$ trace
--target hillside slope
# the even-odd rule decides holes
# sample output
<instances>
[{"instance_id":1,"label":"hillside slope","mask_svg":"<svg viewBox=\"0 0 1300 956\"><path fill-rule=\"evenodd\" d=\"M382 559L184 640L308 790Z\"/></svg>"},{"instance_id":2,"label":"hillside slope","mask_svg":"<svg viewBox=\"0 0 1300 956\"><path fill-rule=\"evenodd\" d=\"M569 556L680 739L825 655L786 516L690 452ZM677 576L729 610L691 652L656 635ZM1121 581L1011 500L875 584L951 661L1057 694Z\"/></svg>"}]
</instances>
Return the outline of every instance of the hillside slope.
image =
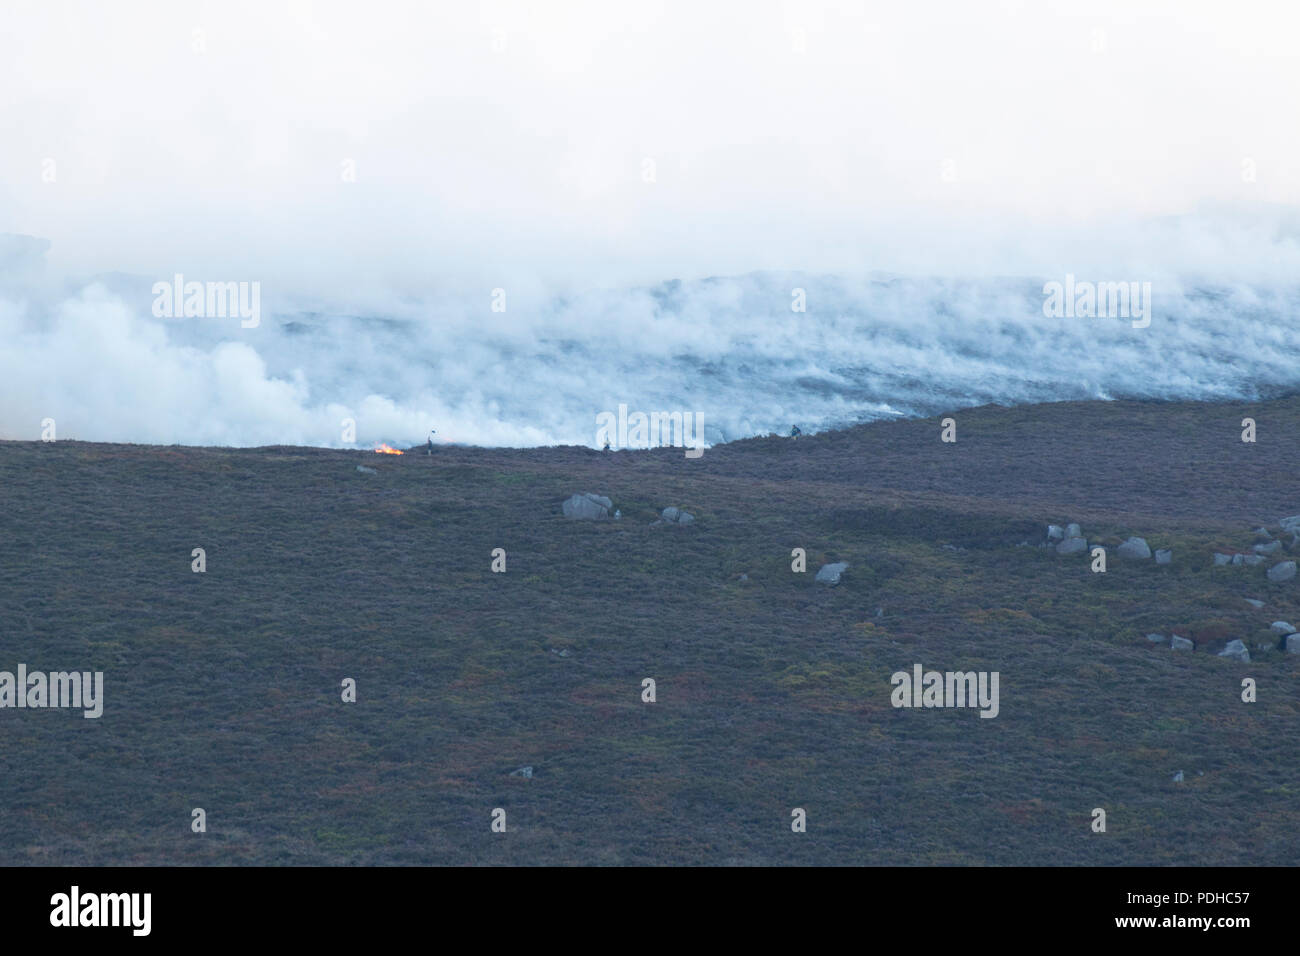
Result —
<instances>
[{"instance_id":1,"label":"hillside slope","mask_svg":"<svg viewBox=\"0 0 1300 956\"><path fill-rule=\"evenodd\" d=\"M305 448L234 449L0 442L3 529L0 535L0 670L103 670L106 701L99 720L64 710L0 710L0 852L4 864L1295 864L1300 848L1300 656L1258 649L1272 621L1300 619L1300 581L1271 585L1260 568L1212 567L1213 550L1250 550L1254 528L1300 512L1300 397L1254 404L1071 403L958 412L956 444L940 443L938 419L878 423L812 437L739 441L687 460L679 449L606 453L580 448L513 450L446 447L399 456ZM891 673L924 669L998 671L1001 711L893 708ZM1109 548L1109 571L1037 547L1047 524L1075 521ZM623 515L620 521L578 522L561 516L561 501L583 490L610 496ZM1175 551L1172 566L1121 562L1112 546L1131 534ZM1245 639L1255 658L1249 665L1205 652L1224 635ZM1146 641L1147 631L1190 633L1202 646L1188 655ZM818 566L839 559L852 565L837 587L815 584ZM691 526L651 525L670 504L697 516ZM1240 442L1244 416L1258 421L1258 443ZM791 550L807 549L808 573L791 573ZM1242 703L1241 678L1257 680L1258 702ZM790 832L794 807L807 810L807 833ZM508 832L491 833L491 811L506 809ZM194 807L207 811L207 833L190 832ZM506 549L507 572L491 573L492 549ZM342 679L356 679L357 703L341 701ZM1089 829L1096 807L1107 810L1107 833ZM206 549L206 572L191 571L192 548ZM642 703L642 679L655 679L657 701Z\"/></svg>"}]
</instances>

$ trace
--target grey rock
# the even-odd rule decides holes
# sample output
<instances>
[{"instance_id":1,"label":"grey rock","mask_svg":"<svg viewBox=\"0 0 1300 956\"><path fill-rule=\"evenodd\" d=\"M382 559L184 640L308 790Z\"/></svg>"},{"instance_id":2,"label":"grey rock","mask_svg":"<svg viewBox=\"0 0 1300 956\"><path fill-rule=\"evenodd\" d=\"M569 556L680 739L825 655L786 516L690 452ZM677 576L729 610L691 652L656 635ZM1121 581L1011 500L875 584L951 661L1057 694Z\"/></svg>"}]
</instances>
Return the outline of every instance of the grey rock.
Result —
<instances>
[{"instance_id":1,"label":"grey rock","mask_svg":"<svg viewBox=\"0 0 1300 956\"><path fill-rule=\"evenodd\" d=\"M1194 643L1190 640L1174 634L1171 638L1171 649L1181 651L1190 651L1194 649Z\"/></svg>"},{"instance_id":2,"label":"grey rock","mask_svg":"<svg viewBox=\"0 0 1300 956\"><path fill-rule=\"evenodd\" d=\"M1295 516L1285 517L1279 520L1279 525L1283 531L1296 535L1300 535L1300 515L1293 515Z\"/></svg>"},{"instance_id":3,"label":"grey rock","mask_svg":"<svg viewBox=\"0 0 1300 956\"><path fill-rule=\"evenodd\" d=\"M1284 645L1286 652L1290 654L1300 654L1300 634L1293 634L1286 637Z\"/></svg>"},{"instance_id":4,"label":"grey rock","mask_svg":"<svg viewBox=\"0 0 1300 956\"><path fill-rule=\"evenodd\" d=\"M510 775L521 777L525 779L531 779L533 775L533 766L524 766L512 772Z\"/></svg>"},{"instance_id":5,"label":"grey rock","mask_svg":"<svg viewBox=\"0 0 1300 956\"><path fill-rule=\"evenodd\" d=\"M662 519L667 522L676 522L679 514L679 509L670 506L662 510L661 515Z\"/></svg>"},{"instance_id":6,"label":"grey rock","mask_svg":"<svg viewBox=\"0 0 1300 956\"><path fill-rule=\"evenodd\" d=\"M1130 559L1149 559L1152 553L1145 539L1138 537L1131 537L1118 546L1117 553L1120 557Z\"/></svg>"},{"instance_id":7,"label":"grey rock","mask_svg":"<svg viewBox=\"0 0 1300 956\"><path fill-rule=\"evenodd\" d=\"M570 518L585 520L598 520L608 517L612 503L609 498L585 492L573 495L562 504L563 515Z\"/></svg>"},{"instance_id":8,"label":"grey rock","mask_svg":"<svg viewBox=\"0 0 1300 956\"><path fill-rule=\"evenodd\" d=\"M661 514L661 518L665 523L690 524L695 520L693 514L671 506L664 509Z\"/></svg>"},{"instance_id":9,"label":"grey rock","mask_svg":"<svg viewBox=\"0 0 1300 956\"><path fill-rule=\"evenodd\" d=\"M1180 770L1174 774L1172 778L1173 782L1184 782L1184 772Z\"/></svg>"},{"instance_id":10,"label":"grey rock","mask_svg":"<svg viewBox=\"0 0 1300 956\"><path fill-rule=\"evenodd\" d=\"M1265 559L1262 555L1246 555L1242 557L1242 564L1253 567L1263 564Z\"/></svg>"},{"instance_id":11,"label":"grey rock","mask_svg":"<svg viewBox=\"0 0 1300 956\"><path fill-rule=\"evenodd\" d=\"M1289 623L1284 621L1275 621L1270 626L1270 630L1274 633L1282 637L1295 633L1297 629Z\"/></svg>"},{"instance_id":12,"label":"grey rock","mask_svg":"<svg viewBox=\"0 0 1300 956\"><path fill-rule=\"evenodd\" d=\"M1266 541L1271 539L1271 535L1267 528L1260 527L1255 529L1253 533L1258 537Z\"/></svg>"},{"instance_id":13,"label":"grey rock","mask_svg":"<svg viewBox=\"0 0 1300 956\"><path fill-rule=\"evenodd\" d=\"M1250 659L1249 652L1244 643L1239 639L1235 639L1228 642L1225 648L1219 652L1217 656L1226 657L1249 663Z\"/></svg>"},{"instance_id":14,"label":"grey rock","mask_svg":"<svg viewBox=\"0 0 1300 956\"><path fill-rule=\"evenodd\" d=\"M1166 639L1166 635L1155 633L1150 633L1145 636L1147 640L1153 643L1164 643Z\"/></svg>"},{"instance_id":15,"label":"grey rock","mask_svg":"<svg viewBox=\"0 0 1300 956\"><path fill-rule=\"evenodd\" d=\"M1081 537L1068 537L1066 540L1057 545L1056 549L1058 554L1072 554L1084 552L1088 550L1087 541Z\"/></svg>"},{"instance_id":16,"label":"grey rock","mask_svg":"<svg viewBox=\"0 0 1300 956\"><path fill-rule=\"evenodd\" d=\"M1257 609L1265 607L1265 602L1259 599L1245 598L1243 600Z\"/></svg>"},{"instance_id":17,"label":"grey rock","mask_svg":"<svg viewBox=\"0 0 1300 956\"><path fill-rule=\"evenodd\" d=\"M1083 537L1082 531L1080 525L1076 523L1072 523L1067 525L1065 532L1065 538Z\"/></svg>"},{"instance_id":18,"label":"grey rock","mask_svg":"<svg viewBox=\"0 0 1300 956\"><path fill-rule=\"evenodd\" d=\"M820 568L815 577L815 581L821 583L835 585L839 583L842 575L849 567L848 562L837 562L824 565Z\"/></svg>"},{"instance_id":19,"label":"grey rock","mask_svg":"<svg viewBox=\"0 0 1300 956\"><path fill-rule=\"evenodd\" d=\"M1233 566L1242 566L1244 563L1244 556L1241 554L1233 554L1231 562Z\"/></svg>"},{"instance_id":20,"label":"grey rock","mask_svg":"<svg viewBox=\"0 0 1300 956\"><path fill-rule=\"evenodd\" d=\"M378 473L377 469L362 465L356 465L356 472L363 474L369 474L373 475Z\"/></svg>"},{"instance_id":21,"label":"grey rock","mask_svg":"<svg viewBox=\"0 0 1300 956\"><path fill-rule=\"evenodd\" d=\"M1155 551L1155 558L1156 564L1163 565L1168 565L1172 563L1172 549L1160 549Z\"/></svg>"},{"instance_id":22,"label":"grey rock","mask_svg":"<svg viewBox=\"0 0 1300 956\"><path fill-rule=\"evenodd\" d=\"M1281 541L1274 540L1266 544L1254 544L1253 551L1257 554L1265 555L1275 553L1281 550L1282 545Z\"/></svg>"},{"instance_id":23,"label":"grey rock","mask_svg":"<svg viewBox=\"0 0 1300 956\"><path fill-rule=\"evenodd\" d=\"M1296 577L1296 561L1285 561L1276 564L1268 570L1267 574L1268 580L1277 583L1288 581Z\"/></svg>"},{"instance_id":24,"label":"grey rock","mask_svg":"<svg viewBox=\"0 0 1300 956\"><path fill-rule=\"evenodd\" d=\"M1048 540L1054 540L1058 541L1064 539L1064 531L1059 525L1049 525L1047 529L1047 536Z\"/></svg>"},{"instance_id":25,"label":"grey rock","mask_svg":"<svg viewBox=\"0 0 1300 956\"><path fill-rule=\"evenodd\" d=\"M1219 566L1228 565L1232 563L1232 556L1221 552L1214 552L1214 565Z\"/></svg>"}]
</instances>

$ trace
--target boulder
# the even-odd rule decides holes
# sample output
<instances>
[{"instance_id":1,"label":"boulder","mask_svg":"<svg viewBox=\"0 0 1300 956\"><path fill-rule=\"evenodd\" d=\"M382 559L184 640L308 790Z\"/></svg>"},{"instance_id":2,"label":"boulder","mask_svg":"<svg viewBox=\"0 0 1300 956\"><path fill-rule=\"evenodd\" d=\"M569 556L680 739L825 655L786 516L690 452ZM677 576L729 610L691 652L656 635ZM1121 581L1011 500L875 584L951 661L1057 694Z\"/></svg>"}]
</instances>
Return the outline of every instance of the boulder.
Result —
<instances>
[{"instance_id":1,"label":"boulder","mask_svg":"<svg viewBox=\"0 0 1300 956\"><path fill-rule=\"evenodd\" d=\"M1300 654L1300 634L1293 634L1286 637L1284 645L1286 652L1292 654Z\"/></svg>"},{"instance_id":2,"label":"boulder","mask_svg":"<svg viewBox=\"0 0 1300 956\"><path fill-rule=\"evenodd\" d=\"M1147 640L1153 643L1164 643L1166 639L1165 635L1156 633L1150 633L1145 636Z\"/></svg>"},{"instance_id":3,"label":"boulder","mask_svg":"<svg viewBox=\"0 0 1300 956\"><path fill-rule=\"evenodd\" d=\"M1232 557L1231 555L1219 552L1214 552L1214 565L1219 566L1228 565L1232 563Z\"/></svg>"},{"instance_id":4,"label":"boulder","mask_svg":"<svg viewBox=\"0 0 1300 956\"><path fill-rule=\"evenodd\" d=\"M1184 772L1180 770L1175 773L1172 778L1173 782L1184 782Z\"/></svg>"},{"instance_id":5,"label":"boulder","mask_svg":"<svg viewBox=\"0 0 1300 956\"><path fill-rule=\"evenodd\" d=\"M1087 541L1081 537L1069 537L1065 540L1056 546L1057 554L1072 554L1084 552L1088 550Z\"/></svg>"},{"instance_id":6,"label":"boulder","mask_svg":"<svg viewBox=\"0 0 1300 956\"><path fill-rule=\"evenodd\" d=\"M606 497L584 492L580 494L573 495L562 504L563 515L570 518L588 520L596 520L608 518L612 503L610 499Z\"/></svg>"},{"instance_id":7,"label":"boulder","mask_svg":"<svg viewBox=\"0 0 1300 956\"><path fill-rule=\"evenodd\" d=\"M1228 642L1225 648L1219 652L1217 656L1226 657L1249 663L1250 659L1249 652L1244 643L1239 639L1235 639Z\"/></svg>"},{"instance_id":8,"label":"boulder","mask_svg":"<svg viewBox=\"0 0 1300 956\"><path fill-rule=\"evenodd\" d=\"M1065 537L1068 538L1083 537L1080 525L1076 523L1072 523L1067 525L1065 532Z\"/></svg>"},{"instance_id":9,"label":"boulder","mask_svg":"<svg viewBox=\"0 0 1300 956\"><path fill-rule=\"evenodd\" d=\"M1064 531L1060 526L1054 525L1049 525L1047 529L1047 539L1058 541L1064 539Z\"/></svg>"},{"instance_id":10,"label":"boulder","mask_svg":"<svg viewBox=\"0 0 1300 956\"><path fill-rule=\"evenodd\" d=\"M533 775L533 770L532 766L524 766L512 772L510 775L521 777L525 779L531 779Z\"/></svg>"},{"instance_id":11,"label":"boulder","mask_svg":"<svg viewBox=\"0 0 1300 956\"><path fill-rule=\"evenodd\" d=\"M1283 531L1296 535L1300 535L1300 515L1293 515L1295 516L1286 517L1279 520L1279 525Z\"/></svg>"},{"instance_id":12,"label":"boulder","mask_svg":"<svg viewBox=\"0 0 1300 956\"><path fill-rule=\"evenodd\" d=\"M848 562L837 562L824 565L820 568L815 577L815 582L833 585L840 583L841 576L849 567Z\"/></svg>"},{"instance_id":13,"label":"boulder","mask_svg":"<svg viewBox=\"0 0 1300 956\"><path fill-rule=\"evenodd\" d=\"M1171 636L1171 649L1181 651L1190 651L1194 649L1194 643L1189 639L1175 635Z\"/></svg>"},{"instance_id":14,"label":"boulder","mask_svg":"<svg viewBox=\"0 0 1300 956\"><path fill-rule=\"evenodd\" d=\"M1246 555L1242 557L1242 563L1246 566L1254 567L1264 563L1265 559L1262 555Z\"/></svg>"},{"instance_id":15,"label":"boulder","mask_svg":"<svg viewBox=\"0 0 1300 956\"><path fill-rule=\"evenodd\" d=\"M1271 631L1281 637L1287 636L1291 634L1296 633L1297 629L1289 623L1282 621L1275 621L1270 626Z\"/></svg>"},{"instance_id":16,"label":"boulder","mask_svg":"<svg viewBox=\"0 0 1300 956\"><path fill-rule=\"evenodd\" d=\"M1152 553L1145 539L1138 537L1130 537L1117 547L1117 553L1121 558L1134 559L1149 559Z\"/></svg>"},{"instance_id":17,"label":"boulder","mask_svg":"<svg viewBox=\"0 0 1300 956\"><path fill-rule=\"evenodd\" d=\"M1265 607L1265 602L1259 599L1243 598L1245 602L1258 609Z\"/></svg>"},{"instance_id":18,"label":"boulder","mask_svg":"<svg viewBox=\"0 0 1300 956\"><path fill-rule=\"evenodd\" d=\"M1268 580L1277 583L1288 581L1294 579L1296 575L1296 561L1285 561L1276 564L1268 570L1267 574Z\"/></svg>"},{"instance_id":19,"label":"boulder","mask_svg":"<svg viewBox=\"0 0 1300 956\"><path fill-rule=\"evenodd\" d=\"M1282 542L1274 540L1266 544L1254 544L1253 551L1257 554L1263 555L1277 553L1282 547Z\"/></svg>"},{"instance_id":20,"label":"boulder","mask_svg":"<svg viewBox=\"0 0 1300 956\"><path fill-rule=\"evenodd\" d=\"M1231 563L1234 566L1242 566L1244 563L1244 555L1238 553L1233 555Z\"/></svg>"},{"instance_id":21,"label":"boulder","mask_svg":"<svg viewBox=\"0 0 1300 956\"><path fill-rule=\"evenodd\" d=\"M1259 538L1266 541L1271 539L1272 537L1267 528L1261 527L1254 529L1253 533Z\"/></svg>"},{"instance_id":22,"label":"boulder","mask_svg":"<svg viewBox=\"0 0 1300 956\"><path fill-rule=\"evenodd\" d=\"M694 516L688 512L671 506L664 509L661 513L661 520L666 523L687 524L694 522Z\"/></svg>"},{"instance_id":23,"label":"boulder","mask_svg":"<svg viewBox=\"0 0 1300 956\"><path fill-rule=\"evenodd\" d=\"M1155 558L1156 564L1163 565L1168 565L1172 563L1172 549L1160 549L1155 551Z\"/></svg>"},{"instance_id":24,"label":"boulder","mask_svg":"<svg viewBox=\"0 0 1300 956\"><path fill-rule=\"evenodd\" d=\"M378 473L377 469L362 465L356 465L356 472L363 474L369 474L373 475Z\"/></svg>"}]
</instances>

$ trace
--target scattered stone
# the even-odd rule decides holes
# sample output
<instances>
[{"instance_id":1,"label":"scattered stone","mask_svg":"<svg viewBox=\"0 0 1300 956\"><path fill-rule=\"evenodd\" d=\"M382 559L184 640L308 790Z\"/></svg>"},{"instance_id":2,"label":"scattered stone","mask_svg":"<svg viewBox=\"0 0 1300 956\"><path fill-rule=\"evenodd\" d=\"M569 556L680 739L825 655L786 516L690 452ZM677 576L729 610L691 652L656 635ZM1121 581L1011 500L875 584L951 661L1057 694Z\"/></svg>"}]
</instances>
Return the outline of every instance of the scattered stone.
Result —
<instances>
[{"instance_id":1,"label":"scattered stone","mask_svg":"<svg viewBox=\"0 0 1300 956\"><path fill-rule=\"evenodd\" d=\"M664 509L661 513L661 520L666 523L688 524L694 522L694 516L688 512L671 506Z\"/></svg>"},{"instance_id":2,"label":"scattered stone","mask_svg":"<svg viewBox=\"0 0 1300 956\"><path fill-rule=\"evenodd\" d=\"M1287 653L1294 654L1300 654L1300 634L1293 634L1286 637L1284 646Z\"/></svg>"},{"instance_id":3,"label":"scattered stone","mask_svg":"<svg viewBox=\"0 0 1300 956\"><path fill-rule=\"evenodd\" d=\"M377 469L362 465L357 465L355 470L359 473L366 474L378 474Z\"/></svg>"},{"instance_id":4,"label":"scattered stone","mask_svg":"<svg viewBox=\"0 0 1300 956\"><path fill-rule=\"evenodd\" d=\"M1297 629L1289 623L1284 621L1275 621L1270 626L1270 630L1274 633L1282 637L1295 633Z\"/></svg>"},{"instance_id":5,"label":"scattered stone","mask_svg":"<svg viewBox=\"0 0 1300 956\"><path fill-rule=\"evenodd\" d=\"M1221 552L1214 552L1214 565L1219 566L1232 564L1232 556Z\"/></svg>"},{"instance_id":6,"label":"scattered stone","mask_svg":"<svg viewBox=\"0 0 1300 956\"><path fill-rule=\"evenodd\" d=\"M1065 532L1065 537L1070 538L1083 537L1082 531L1080 525L1076 523L1072 523L1067 525Z\"/></svg>"},{"instance_id":7,"label":"scattered stone","mask_svg":"<svg viewBox=\"0 0 1300 956\"><path fill-rule=\"evenodd\" d=\"M566 648L562 649L551 647L550 652L562 658L567 658L571 652Z\"/></svg>"},{"instance_id":8,"label":"scattered stone","mask_svg":"<svg viewBox=\"0 0 1300 956\"><path fill-rule=\"evenodd\" d=\"M1163 643L1166 639L1165 635L1156 633L1150 633L1145 636L1147 640L1153 643Z\"/></svg>"},{"instance_id":9,"label":"scattered stone","mask_svg":"<svg viewBox=\"0 0 1300 956\"><path fill-rule=\"evenodd\" d=\"M816 582L834 585L839 583L842 575L849 567L848 562L837 562L824 565L820 568L815 577Z\"/></svg>"},{"instance_id":10,"label":"scattered stone","mask_svg":"<svg viewBox=\"0 0 1300 956\"><path fill-rule=\"evenodd\" d=\"M1194 643L1189 639L1175 635L1171 636L1171 649L1181 651L1191 651L1194 647Z\"/></svg>"},{"instance_id":11,"label":"scattered stone","mask_svg":"<svg viewBox=\"0 0 1300 956\"><path fill-rule=\"evenodd\" d=\"M1242 566L1244 563L1244 556L1241 554L1233 554L1231 562L1233 566Z\"/></svg>"},{"instance_id":12,"label":"scattered stone","mask_svg":"<svg viewBox=\"0 0 1300 956\"><path fill-rule=\"evenodd\" d=\"M1173 782L1184 782L1184 773L1181 769L1173 775Z\"/></svg>"},{"instance_id":13,"label":"scattered stone","mask_svg":"<svg viewBox=\"0 0 1300 956\"><path fill-rule=\"evenodd\" d=\"M1284 582L1295 578L1296 574L1296 561L1285 561L1276 564L1268 570L1267 574L1268 580L1277 583Z\"/></svg>"},{"instance_id":14,"label":"scattered stone","mask_svg":"<svg viewBox=\"0 0 1300 956\"><path fill-rule=\"evenodd\" d=\"M562 504L563 515L570 518L588 520L598 520L608 517L613 502L606 497L584 492L580 494L573 495Z\"/></svg>"},{"instance_id":15,"label":"scattered stone","mask_svg":"<svg viewBox=\"0 0 1300 956\"><path fill-rule=\"evenodd\" d=\"M1060 526L1054 525L1049 525L1047 531L1047 537L1049 541L1058 541L1064 539L1064 531Z\"/></svg>"},{"instance_id":16,"label":"scattered stone","mask_svg":"<svg viewBox=\"0 0 1300 956\"><path fill-rule=\"evenodd\" d=\"M1217 656L1232 658L1247 663L1251 662L1249 652L1244 643L1239 639L1235 639L1228 642L1225 648L1219 652Z\"/></svg>"},{"instance_id":17,"label":"scattered stone","mask_svg":"<svg viewBox=\"0 0 1300 956\"><path fill-rule=\"evenodd\" d=\"M1172 563L1172 549L1160 549L1155 551L1155 562L1159 565L1168 565Z\"/></svg>"},{"instance_id":18,"label":"scattered stone","mask_svg":"<svg viewBox=\"0 0 1300 956\"><path fill-rule=\"evenodd\" d=\"M1296 515L1280 519L1279 524L1280 528L1284 531L1296 535L1300 535L1300 515Z\"/></svg>"},{"instance_id":19,"label":"scattered stone","mask_svg":"<svg viewBox=\"0 0 1300 956\"><path fill-rule=\"evenodd\" d=\"M1242 562L1244 565L1253 567L1264 563L1265 559L1262 555L1247 555L1242 558Z\"/></svg>"},{"instance_id":20,"label":"scattered stone","mask_svg":"<svg viewBox=\"0 0 1300 956\"><path fill-rule=\"evenodd\" d=\"M531 779L533 775L533 766L524 766L514 771L510 774L513 778L515 776L527 779Z\"/></svg>"},{"instance_id":21,"label":"scattered stone","mask_svg":"<svg viewBox=\"0 0 1300 956\"><path fill-rule=\"evenodd\" d=\"M1282 547L1282 542L1274 540L1266 544L1254 544L1253 551L1257 554L1263 555L1277 553Z\"/></svg>"},{"instance_id":22,"label":"scattered stone","mask_svg":"<svg viewBox=\"0 0 1300 956\"><path fill-rule=\"evenodd\" d=\"M1264 540L1271 540L1271 535L1267 528L1260 527L1255 529L1253 533L1258 537Z\"/></svg>"},{"instance_id":23,"label":"scattered stone","mask_svg":"<svg viewBox=\"0 0 1300 956\"><path fill-rule=\"evenodd\" d=\"M1071 536L1056 546L1057 554L1072 554L1084 552L1088 550L1087 542L1083 537Z\"/></svg>"},{"instance_id":24,"label":"scattered stone","mask_svg":"<svg viewBox=\"0 0 1300 956\"><path fill-rule=\"evenodd\" d=\"M1265 602L1259 599L1245 598L1243 600L1257 609L1265 607Z\"/></svg>"},{"instance_id":25,"label":"scattered stone","mask_svg":"<svg viewBox=\"0 0 1300 956\"><path fill-rule=\"evenodd\" d=\"M1152 553L1145 539L1138 537L1130 537L1117 547L1117 553L1120 557L1130 559L1149 559Z\"/></svg>"}]
</instances>

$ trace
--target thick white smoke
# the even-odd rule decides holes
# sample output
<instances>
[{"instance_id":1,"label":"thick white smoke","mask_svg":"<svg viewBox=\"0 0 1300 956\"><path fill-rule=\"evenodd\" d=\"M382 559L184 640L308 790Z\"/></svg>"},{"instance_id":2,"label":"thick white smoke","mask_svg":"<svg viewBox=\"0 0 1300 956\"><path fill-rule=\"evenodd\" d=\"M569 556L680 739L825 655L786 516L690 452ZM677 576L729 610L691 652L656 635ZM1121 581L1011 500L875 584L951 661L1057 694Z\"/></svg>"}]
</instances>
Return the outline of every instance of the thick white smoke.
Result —
<instances>
[{"instance_id":1,"label":"thick white smoke","mask_svg":"<svg viewBox=\"0 0 1300 956\"><path fill-rule=\"evenodd\" d=\"M97 4L52 0L6 8L0 35L0 233L45 239L0 241L0 437L36 438L49 417L63 438L225 444L344 444L343 419L356 419L357 443L421 441L432 427L443 440L516 445L595 441L595 415L615 409L700 411L709 440L1000 401L1116 396L1227 397L1296 386L1295 284L1300 273L1300 126L1289 122L1300 68L1291 48L1300 6L1123 0L908 4L785 2L329 3ZM1071 275L1098 282L1152 282L1154 317L1146 330L1120 320L1043 317L1042 284ZM152 285L180 273L195 281L261 284L261 322L154 316ZM807 312L791 312L793 289L805 289Z\"/></svg>"}]
</instances>

